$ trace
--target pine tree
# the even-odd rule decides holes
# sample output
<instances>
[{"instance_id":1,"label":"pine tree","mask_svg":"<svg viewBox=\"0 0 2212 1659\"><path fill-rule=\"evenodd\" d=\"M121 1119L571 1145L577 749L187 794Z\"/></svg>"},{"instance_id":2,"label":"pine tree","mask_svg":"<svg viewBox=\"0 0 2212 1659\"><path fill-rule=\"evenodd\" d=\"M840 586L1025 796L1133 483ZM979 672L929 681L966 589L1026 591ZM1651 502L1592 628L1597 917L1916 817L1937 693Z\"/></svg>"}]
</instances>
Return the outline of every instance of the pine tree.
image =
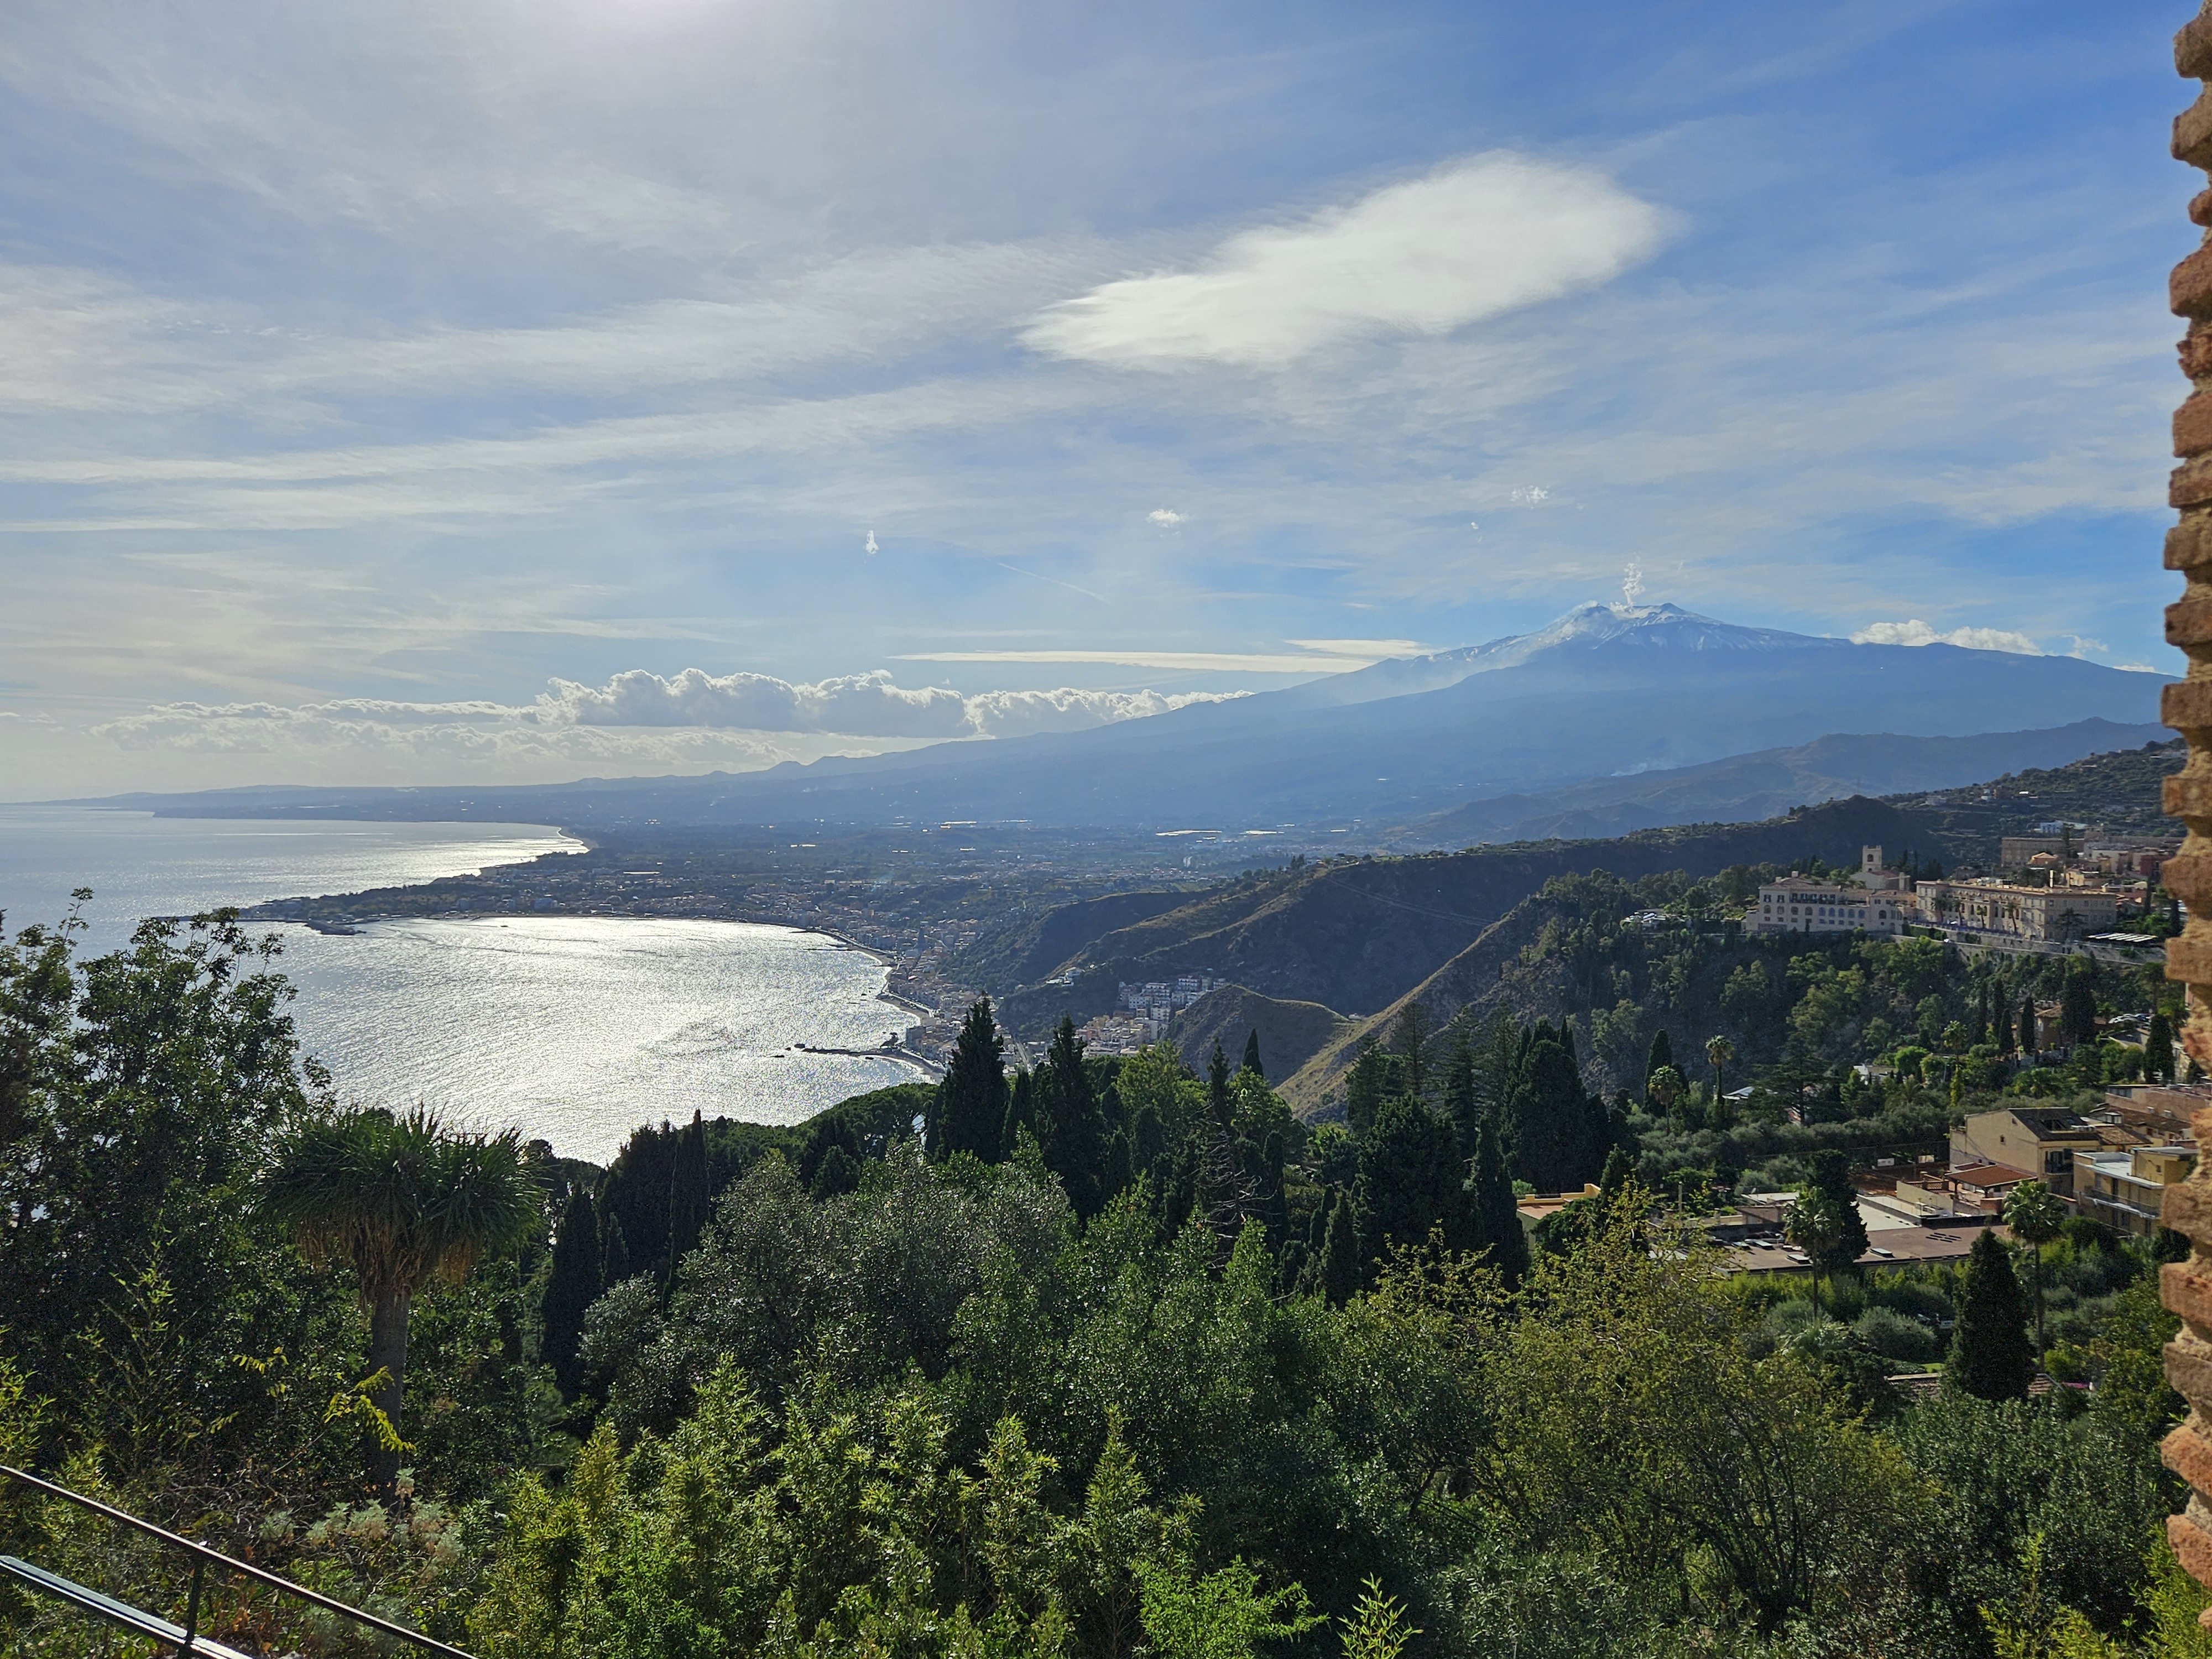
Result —
<instances>
[{"instance_id":1,"label":"pine tree","mask_svg":"<svg viewBox=\"0 0 2212 1659\"><path fill-rule=\"evenodd\" d=\"M1382 1050L1371 1032L1362 1039L1358 1055L1346 1076L1346 1092L1348 1127L1355 1136L1363 1135L1371 1125L1384 1099L1400 1091L1402 1066L1399 1058Z\"/></svg>"},{"instance_id":2,"label":"pine tree","mask_svg":"<svg viewBox=\"0 0 2212 1659\"><path fill-rule=\"evenodd\" d=\"M588 1188L580 1185L573 1188L562 1211L541 1306L544 1355L565 1396L574 1397L580 1384L576 1363L586 1311L605 1289L598 1213Z\"/></svg>"},{"instance_id":3,"label":"pine tree","mask_svg":"<svg viewBox=\"0 0 2212 1659\"><path fill-rule=\"evenodd\" d=\"M1046 1164L1060 1180L1078 1215L1085 1218L1096 1212L1103 1197L1100 1190L1105 1127L1084 1060L1084 1047L1071 1018L1064 1017L1055 1032L1045 1064L1036 1083L1036 1134Z\"/></svg>"},{"instance_id":4,"label":"pine tree","mask_svg":"<svg viewBox=\"0 0 2212 1659\"><path fill-rule=\"evenodd\" d=\"M1427 1055L1431 1030L1426 1011L1419 1001L1407 1004L1394 1024L1390 1045L1403 1064L1406 1091L1418 1100L1425 1097L1427 1080Z\"/></svg>"},{"instance_id":5,"label":"pine tree","mask_svg":"<svg viewBox=\"0 0 2212 1659\"><path fill-rule=\"evenodd\" d=\"M693 1121L679 1132L671 1175L669 1205L670 1246L665 1265L671 1276L684 1255L696 1248L708 1218L711 1192L706 1137L700 1113L696 1109Z\"/></svg>"},{"instance_id":6,"label":"pine tree","mask_svg":"<svg viewBox=\"0 0 2212 1659\"><path fill-rule=\"evenodd\" d=\"M1651 1075L1664 1067L1674 1067L1674 1060L1668 1032L1662 1028L1655 1034L1648 1053L1644 1077L1648 1080Z\"/></svg>"},{"instance_id":7,"label":"pine tree","mask_svg":"<svg viewBox=\"0 0 2212 1659\"><path fill-rule=\"evenodd\" d=\"M1484 1261L1498 1273L1507 1289L1516 1288L1528 1270L1528 1260L1526 1235L1521 1224L1498 1136L1486 1125L1477 1128L1470 1195L1473 1248L1487 1251Z\"/></svg>"},{"instance_id":8,"label":"pine tree","mask_svg":"<svg viewBox=\"0 0 2212 1659\"><path fill-rule=\"evenodd\" d=\"M1991 1230L1985 1229L1978 1236L1968 1259L1957 1307L1957 1321L1947 1370L1949 1378L1967 1393L1989 1401L2024 1398L2033 1376L2034 1361L2021 1295L2008 1251Z\"/></svg>"},{"instance_id":9,"label":"pine tree","mask_svg":"<svg viewBox=\"0 0 2212 1659\"><path fill-rule=\"evenodd\" d=\"M1000 1139L1007 1116L1008 1094L1004 1060L1005 1043L994 1017L988 996L980 996L966 1013L951 1060L934 1097L927 1127L927 1142L931 1157L940 1159L964 1151L987 1162L998 1162L1003 1154Z\"/></svg>"},{"instance_id":10,"label":"pine tree","mask_svg":"<svg viewBox=\"0 0 2212 1659\"><path fill-rule=\"evenodd\" d=\"M1445 1116L1457 1129L1462 1154L1472 1158L1475 1150L1475 1139L1481 1126L1477 1095L1475 1054L1468 1036L1462 1030L1456 1036L1449 1053L1443 1073L1443 1103Z\"/></svg>"},{"instance_id":11,"label":"pine tree","mask_svg":"<svg viewBox=\"0 0 2212 1659\"><path fill-rule=\"evenodd\" d=\"M1263 1081L1266 1078L1256 1028L1249 1029L1241 1064L1240 1070L1250 1072Z\"/></svg>"}]
</instances>

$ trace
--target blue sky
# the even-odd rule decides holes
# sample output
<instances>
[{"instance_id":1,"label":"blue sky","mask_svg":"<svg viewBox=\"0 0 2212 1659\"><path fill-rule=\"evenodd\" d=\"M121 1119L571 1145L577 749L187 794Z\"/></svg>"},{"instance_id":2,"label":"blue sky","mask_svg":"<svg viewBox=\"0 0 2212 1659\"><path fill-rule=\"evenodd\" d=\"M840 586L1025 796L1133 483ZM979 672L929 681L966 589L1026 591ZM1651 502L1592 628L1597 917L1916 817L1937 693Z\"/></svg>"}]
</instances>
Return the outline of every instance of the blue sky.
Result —
<instances>
[{"instance_id":1,"label":"blue sky","mask_svg":"<svg viewBox=\"0 0 2212 1659\"><path fill-rule=\"evenodd\" d=\"M2158 632L2166 417L2181 392L2161 295L2194 176L2166 157L2175 8L2142 4L1027 4L676 0L141 7L22 3L0 46L0 795L283 781L459 781L691 770L1116 718L1370 659L1527 629L1641 573L1643 598L1805 632L1962 641L2167 666Z\"/></svg>"}]
</instances>

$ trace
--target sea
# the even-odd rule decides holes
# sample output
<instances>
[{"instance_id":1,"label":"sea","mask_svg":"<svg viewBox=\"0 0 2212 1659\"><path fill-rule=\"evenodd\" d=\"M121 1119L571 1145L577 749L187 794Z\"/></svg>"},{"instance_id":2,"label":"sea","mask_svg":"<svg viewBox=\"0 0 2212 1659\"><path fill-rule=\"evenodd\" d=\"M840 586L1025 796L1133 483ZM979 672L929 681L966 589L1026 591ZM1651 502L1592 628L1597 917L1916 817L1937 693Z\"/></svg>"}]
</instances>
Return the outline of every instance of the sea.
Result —
<instances>
[{"instance_id":1,"label":"sea","mask_svg":"<svg viewBox=\"0 0 2212 1659\"><path fill-rule=\"evenodd\" d=\"M825 935L782 927L690 920L538 915L365 922L356 934L323 934L294 924L252 924L253 933L277 935L302 1048L330 1066L342 1097L394 1106L424 1102L467 1123L515 1127L567 1156L606 1163L639 1124L720 1115L766 1123L794 1123L854 1093L920 1078L915 1067L888 1058L810 1052L823 1048L875 1048L911 1018L882 997L887 974L879 960ZM96 954L124 945L140 918L416 883L583 848L553 828L534 824L337 823L176 818L76 807L0 805L0 929L57 921L72 907L71 890L90 888L82 948Z\"/></svg>"}]
</instances>

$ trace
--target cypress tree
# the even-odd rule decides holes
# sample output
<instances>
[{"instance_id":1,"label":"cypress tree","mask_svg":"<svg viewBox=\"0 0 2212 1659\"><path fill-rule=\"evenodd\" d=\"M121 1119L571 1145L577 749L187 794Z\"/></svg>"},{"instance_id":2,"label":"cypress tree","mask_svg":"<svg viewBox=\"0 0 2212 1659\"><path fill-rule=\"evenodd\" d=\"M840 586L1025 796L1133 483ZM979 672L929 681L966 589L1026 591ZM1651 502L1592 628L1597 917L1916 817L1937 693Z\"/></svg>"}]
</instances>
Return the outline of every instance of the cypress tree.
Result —
<instances>
[{"instance_id":1,"label":"cypress tree","mask_svg":"<svg viewBox=\"0 0 2212 1659\"><path fill-rule=\"evenodd\" d=\"M1341 1306L1358 1291L1363 1274L1352 1218L1352 1202L1341 1196L1331 1209L1317 1273L1318 1287L1332 1305Z\"/></svg>"},{"instance_id":2,"label":"cypress tree","mask_svg":"<svg viewBox=\"0 0 2212 1659\"><path fill-rule=\"evenodd\" d=\"M602 1231L602 1277L604 1285L609 1289L634 1276L623 1228L619 1218L611 1212L605 1215Z\"/></svg>"},{"instance_id":3,"label":"cypress tree","mask_svg":"<svg viewBox=\"0 0 2212 1659\"><path fill-rule=\"evenodd\" d=\"M1474 1216L1455 1134L1449 1127L1409 1095L1385 1101L1369 1134L1363 1138L1352 1197L1361 1254L1370 1263L1382 1258L1392 1247L1425 1244L1432 1228L1442 1227L1445 1248L1462 1250L1471 1246Z\"/></svg>"},{"instance_id":4,"label":"cypress tree","mask_svg":"<svg viewBox=\"0 0 2212 1659\"><path fill-rule=\"evenodd\" d=\"M695 1109L694 1121L678 1133L671 1176L669 1204L670 1240L666 1266L672 1275L683 1257L696 1247L707 1220L711 1191L705 1133L700 1112Z\"/></svg>"},{"instance_id":5,"label":"cypress tree","mask_svg":"<svg viewBox=\"0 0 2212 1659\"><path fill-rule=\"evenodd\" d=\"M1477 1127L1471 1190L1473 1248L1487 1251L1484 1261L1497 1271L1508 1289L1516 1288L1528 1268L1526 1234L1522 1227L1498 1134L1486 1125Z\"/></svg>"},{"instance_id":6,"label":"cypress tree","mask_svg":"<svg viewBox=\"0 0 2212 1659\"><path fill-rule=\"evenodd\" d=\"M1208 1065L1207 1081L1209 1109L1214 1122L1225 1129L1233 1121L1233 1109L1230 1087L1231 1075L1224 1051L1217 1036Z\"/></svg>"},{"instance_id":7,"label":"cypress tree","mask_svg":"<svg viewBox=\"0 0 2212 1659\"><path fill-rule=\"evenodd\" d=\"M994 1017L988 996L980 996L966 1013L951 1060L934 1097L927 1126L927 1140L931 1157L940 1159L965 1151L988 1162L997 1162L1003 1153L1000 1140L1007 1116L1008 1094L1004 1060L1005 1043Z\"/></svg>"},{"instance_id":8,"label":"cypress tree","mask_svg":"<svg viewBox=\"0 0 2212 1659\"><path fill-rule=\"evenodd\" d=\"M1995 1000L1995 1026L1992 1040L2002 1054L2011 1054L2015 1049L2011 1003L2000 993Z\"/></svg>"},{"instance_id":9,"label":"cypress tree","mask_svg":"<svg viewBox=\"0 0 2212 1659\"><path fill-rule=\"evenodd\" d=\"M1656 1031L1648 1051L1644 1076L1647 1082L1650 1076L1663 1067L1671 1067L1675 1065L1668 1033L1663 1028Z\"/></svg>"},{"instance_id":10,"label":"cypress tree","mask_svg":"<svg viewBox=\"0 0 2212 1659\"><path fill-rule=\"evenodd\" d=\"M1609 1196L1619 1193L1634 1174L1634 1164L1624 1149L1616 1144L1608 1152L1599 1181L1601 1190Z\"/></svg>"},{"instance_id":11,"label":"cypress tree","mask_svg":"<svg viewBox=\"0 0 2212 1659\"><path fill-rule=\"evenodd\" d=\"M2165 1012L2158 1012L2152 1017L2146 1036L2144 1049L2146 1076L2162 1081L2171 1081L2175 1070L2172 1023Z\"/></svg>"},{"instance_id":12,"label":"cypress tree","mask_svg":"<svg viewBox=\"0 0 2212 1659\"><path fill-rule=\"evenodd\" d=\"M1014 1073L1010 1090L1005 1120L998 1144L999 1154L1002 1158L1012 1158L1017 1146L1019 1132L1026 1127L1033 1136L1036 1132L1035 1076L1027 1069Z\"/></svg>"},{"instance_id":13,"label":"cypress tree","mask_svg":"<svg viewBox=\"0 0 2212 1659\"><path fill-rule=\"evenodd\" d=\"M1249 1030L1240 1069L1250 1072L1264 1082L1266 1075L1262 1063L1256 1026Z\"/></svg>"},{"instance_id":14,"label":"cypress tree","mask_svg":"<svg viewBox=\"0 0 2212 1659\"><path fill-rule=\"evenodd\" d=\"M1977 999L1969 1030L1968 1047L1978 1046L1987 1041L1990 1021L1990 996L1988 984L1985 981L1978 988Z\"/></svg>"},{"instance_id":15,"label":"cypress tree","mask_svg":"<svg viewBox=\"0 0 2212 1659\"><path fill-rule=\"evenodd\" d=\"M1079 1216L1088 1218L1099 1207L1104 1127L1084 1060L1084 1046L1070 1018L1065 1016L1055 1031L1043 1070L1036 1083L1036 1133L1045 1163L1061 1181Z\"/></svg>"},{"instance_id":16,"label":"cypress tree","mask_svg":"<svg viewBox=\"0 0 2212 1659\"><path fill-rule=\"evenodd\" d=\"M2022 1053L2031 1054L2039 1052L2041 1045L2034 996L2031 991L2023 994L2020 1006L2017 1037L2018 1046Z\"/></svg>"},{"instance_id":17,"label":"cypress tree","mask_svg":"<svg viewBox=\"0 0 2212 1659\"><path fill-rule=\"evenodd\" d=\"M1576 1188L1600 1166L1604 1147L1593 1133L1603 1121L1602 1107L1589 1098L1571 1057L1556 1041L1543 1040L1532 1044L1523 1072L1507 1108L1512 1173L1540 1192L1558 1193Z\"/></svg>"},{"instance_id":18,"label":"cypress tree","mask_svg":"<svg viewBox=\"0 0 2212 1659\"><path fill-rule=\"evenodd\" d=\"M541 1306L544 1352L565 1396L574 1397L580 1384L576 1364L586 1311L605 1288L598 1214L589 1190L580 1185L572 1188L562 1212Z\"/></svg>"},{"instance_id":19,"label":"cypress tree","mask_svg":"<svg viewBox=\"0 0 2212 1659\"><path fill-rule=\"evenodd\" d=\"M1954 1340L1947 1367L1948 1376L1967 1393L1988 1401L2025 1398L2035 1366L2023 1301L2008 1253L1992 1231L1985 1228L1978 1237L1968 1258L1958 1304Z\"/></svg>"},{"instance_id":20,"label":"cypress tree","mask_svg":"<svg viewBox=\"0 0 2212 1659\"><path fill-rule=\"evenodd\" d=\"M2078 1046L2096 1041L2096 1011L2093 975L2087 969L2078 969L2069 974L2062 995L2059 1019L2061 1039L2070 1046Z\"/></svg>"}]
</instances>

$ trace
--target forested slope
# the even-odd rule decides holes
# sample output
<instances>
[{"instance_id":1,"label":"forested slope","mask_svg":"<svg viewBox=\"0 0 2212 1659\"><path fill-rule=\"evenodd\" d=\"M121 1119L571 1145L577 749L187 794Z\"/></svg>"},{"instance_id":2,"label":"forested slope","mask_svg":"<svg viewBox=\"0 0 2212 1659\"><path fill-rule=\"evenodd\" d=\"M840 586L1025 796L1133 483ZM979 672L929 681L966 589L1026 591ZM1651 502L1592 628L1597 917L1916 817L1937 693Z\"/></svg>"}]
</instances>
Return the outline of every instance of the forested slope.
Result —
<instances>
[{"instance_id":1,"label":"forested slope","mask_svg":"<svg viewBox=\"0 0 2212 1659\"><path fill-rule=\"evenodd\" d=\"M1675 870L1702 877L1737 863L1788 862L1811 855L1855 866L1863 843L1901 847L1914 832L1910 820L1888 804L1858 798L1761 823L1660 830L1607 841L1520 844L1413 858L1340 860L1218 889L1189 903L1096 938L1070 960L1112 978L1149 978L1204 969L1271 997L1318 1002L1348 1015L1382 1009L1461 952L1522 901L1555 876L1600 868L1629 878Z\"/></svg>"}]
</instances>

